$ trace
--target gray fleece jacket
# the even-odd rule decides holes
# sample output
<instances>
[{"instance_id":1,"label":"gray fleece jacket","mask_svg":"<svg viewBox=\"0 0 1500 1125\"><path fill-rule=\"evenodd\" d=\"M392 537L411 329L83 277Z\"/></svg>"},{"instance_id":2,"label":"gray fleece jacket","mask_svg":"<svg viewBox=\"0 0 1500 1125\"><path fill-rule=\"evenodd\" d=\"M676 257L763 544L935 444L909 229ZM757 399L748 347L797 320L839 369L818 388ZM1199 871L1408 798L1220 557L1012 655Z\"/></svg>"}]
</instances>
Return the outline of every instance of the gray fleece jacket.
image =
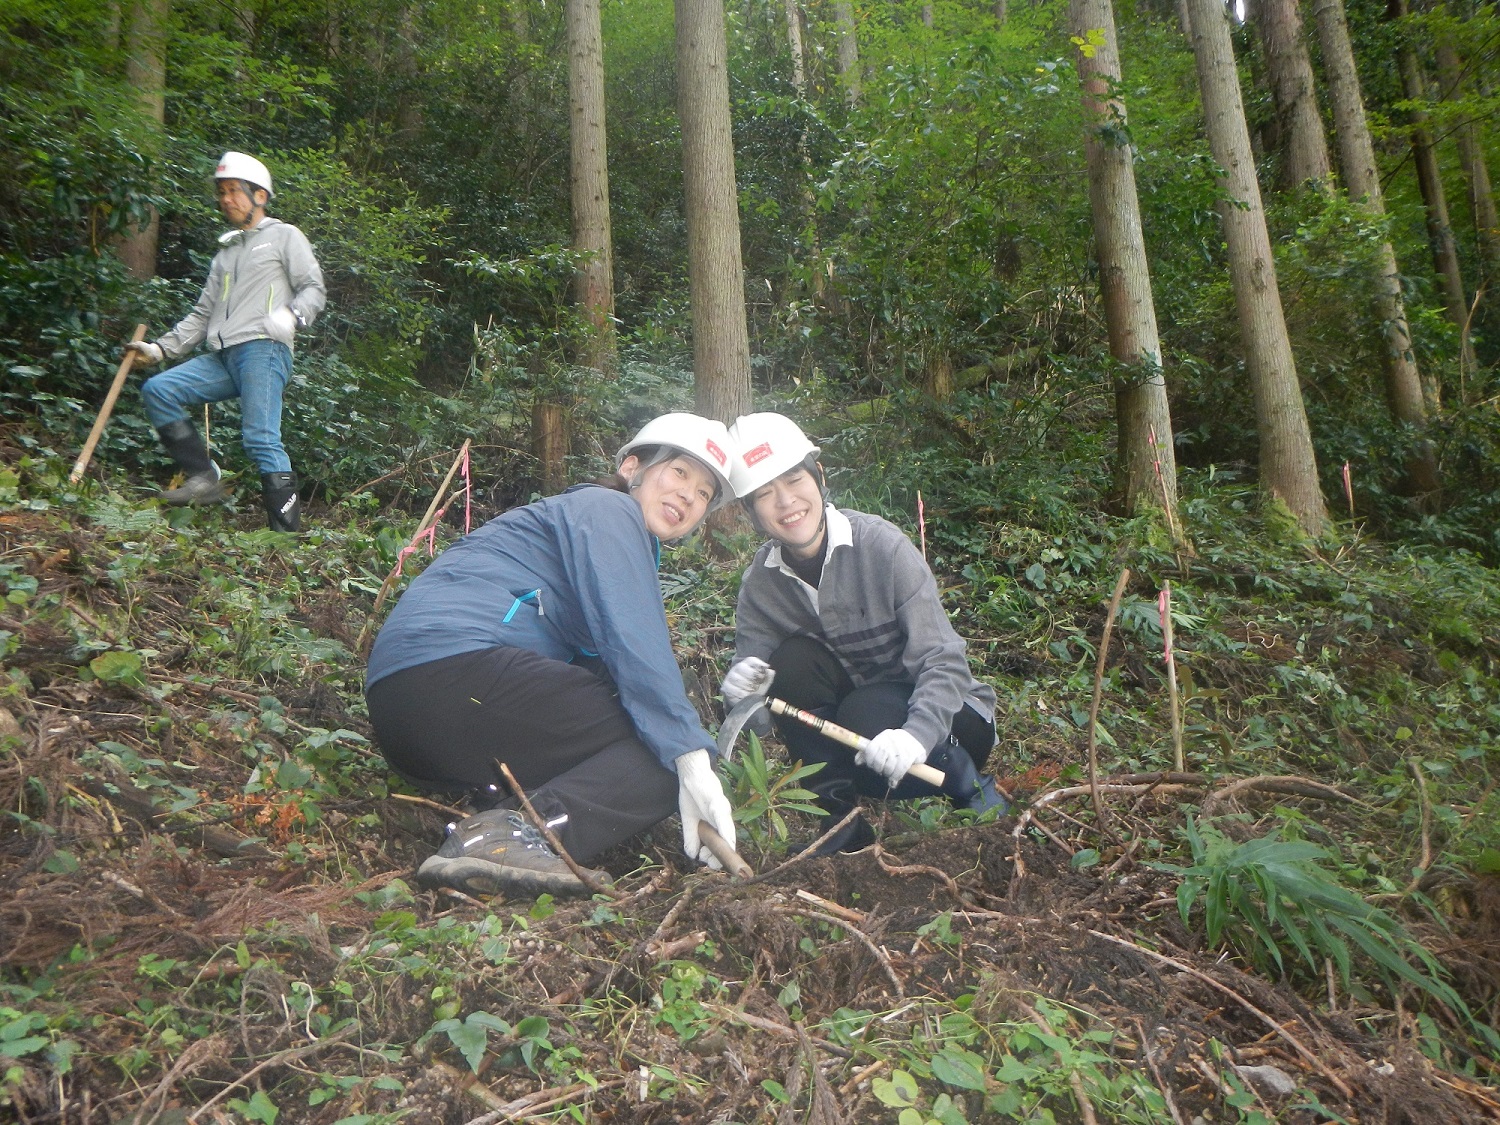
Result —
<instances>
[{"instance_id":1,"label":"gray fleece jacket","mask_svg":"<svg viewBox=\"0 0 1500 1125\"><path fill-rule=\"evenodd\" d=\"M736 610L735 661L754 656L767 661L782 641L798 634L820 640L836 655L857 687L886 682L915 683L904 728L924 747L934 747L949 735L952 721L966 703L991 721L997 704L994 689L976 680L968 666L965 643L955 632L942 605L934 577L919 551L899 528L879 516L827 506L829 547L817 589L810 588L781 563L779 543L764 543L743 575Z\"/></svg>"},{"instance_id":2,"label":"gray fleece jacket","mask_svg":"<svg viewBox=\"0 0 1500 1125\"><path fill-rule=\"evenodd\" d=\"M204 342L215 351L254 339L274 339L292 347L294 333L272 323L269 314L279 308L290 308L300 324L309 326L327 302L322 273L307 237L296 227L268 215L250 231L234 230L219 236L222 247L213 259L206 284L192 312L156 341L167 358L179 358Z\"/></svg>"}]
</instances>

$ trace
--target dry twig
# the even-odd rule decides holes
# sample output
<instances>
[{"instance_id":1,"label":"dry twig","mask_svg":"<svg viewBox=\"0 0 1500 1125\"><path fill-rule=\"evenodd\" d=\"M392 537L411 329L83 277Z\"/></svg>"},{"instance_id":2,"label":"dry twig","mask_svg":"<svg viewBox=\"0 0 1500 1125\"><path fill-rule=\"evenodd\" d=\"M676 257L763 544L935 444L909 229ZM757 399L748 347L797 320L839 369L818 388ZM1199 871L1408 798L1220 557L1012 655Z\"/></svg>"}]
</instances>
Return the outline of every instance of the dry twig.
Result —
<instances>
[{"instance_id":1,"label":"dry twig","mask_svg":"<svg viewBox=\"0 0 1500 1125\"><path fill-rule=\"evenodd\" d=\"M604 885L571 857L559 838L536 811L524 790L505 763L496 759L496 763L510 788L522 805L527 815L559 856L574 874L592 894L603 894L616 900L624 899L627 894L611 886Z\"/></svg>"},{"instance_id":2,"label":"dry twig","mask_svg":"<svg viewBox=\"0 0 1500 1125\"><path fill-rule=\"evenodd\" d=\"M1132 950L1202 981L1235 1001L1282 1037L1308 1064L1331 1082L1343 1097L1353 1100L1352 1090L1313 1052L1280 1023L1233 989L1185 963L1134 943L1090 928L1089 934L1113 944Z\"/></svg>"},{"instance_id":3,"label":"dry twig","mask_svg":"<svg viewBox=\"0 0 1500 1125\"><path fill-rule=\"evenodd\" d=\"M1101 831L1110 831L1106 811L1098 792L1097 723L1102 694L1102 686L1111 636L1121 600L1130 576L1130 568L1124 568L1119 575L1107 613L1097 657L1092 699L1088 721L1087 742L1089 781L1093 796L1095 812Z\"/></svg>"}]
</instances>

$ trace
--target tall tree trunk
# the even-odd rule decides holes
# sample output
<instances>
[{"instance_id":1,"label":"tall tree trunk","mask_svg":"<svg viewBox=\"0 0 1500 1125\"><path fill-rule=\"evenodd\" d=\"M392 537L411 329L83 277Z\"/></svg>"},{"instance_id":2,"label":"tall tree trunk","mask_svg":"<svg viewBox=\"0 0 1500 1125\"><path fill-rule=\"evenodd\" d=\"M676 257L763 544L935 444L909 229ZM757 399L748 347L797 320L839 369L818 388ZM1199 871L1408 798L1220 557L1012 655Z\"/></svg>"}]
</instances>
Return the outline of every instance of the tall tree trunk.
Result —
<instances>
[{"instance_id":1,"label":"tall tree trunk","mask_svg":"<svg viewBox=\"0 0 1500 1125\"><path fill-rule=\"evenodd\" d=\"M862 85L854 13L851 0L834 0L833 8L835 17L837 70L849 105L854 108L860 101Z\"/></svg>"},{"instance_id":2,"label":"tall tree trunk","mask_svg":"<svg viewBox=\"0 0 1500 1125\"><path fill-rule=\"evenodd\" d=\"M824 289L824 274L821 267L821 251L815 198L811 178L812 163L809 148L805 114L799 112L798 135L798 149L800 184L801 224L807 243L806 261L811 269L811 288L815 299L821 299ZM799 101L806 103L808 96L802 9L799 0L785 0L788 43L792 64L792 80Z\"/></svg>"},{"instance_id":3,"label":"tall tree trunk","mask_svg":"<svg viewBox=\"0 0 1500 1125\"><path fill-rule=\"evenodd\" d=\"M1467 331L1468 305L1454 236L1433 138L1427 124L1429 115L1421 106L1428 98L1427 82L1419 55L1410 40L1411 28L1399 28L1396 53L1405 95L1414 108L1408 113L1409 138L1424 206L1429 245L1448 317L1460 334L1461 363L1468 369L1473 369L1474 357ZM1408 13L1406 0L1388 0L1387 17L1394 22L1402 20ZM1427 395L1436 410L1441 391L1434 379Z\"/></svg>"},{"instance_id":4,"label":"tall tree trunk","mask_svg":"<svg viewBox=\"0 0 1500 1125\"><path fill-rule=\"evenodd\" d=\"M699 413L729 423L750 408L750 367L727 66L723 0L675 0L678 105L682 139L685 202L688 236L690 298L692 313L696 406Z\"/></svg>"},{"instance_id":5,"label":"tall tree trunk","mask_svg":"<svg viewBox=\"0 0 1500 1125\"><path fill-rule=\"evenodd\" d=\"M549 495L562 491L567 486L566 456L569 450L568 416L564 404L539 398L533 403L532 420L532 451L538 462L543 493Z\"/></svg>"},{"instance_id":6,"label":"tall tree trunk","mask_svg":"<svg viewBox=\"0 0 1500 1125\"><path fill-rule=\"evenodd\" d=\"M1326 138L1316 99L1314 76L1303 34L1303 27L1297 0L1259 0L1256 6L1257 21L1275 105L1280 141L1280 183L1283 188L1294 188L1313 180L1325 191L1330 186L1331 164Z\"/></svg>"},{"instance_id":7,"label":"tall tree trunk","mask_svg":"<svg viewBox=\"0 0 1500 1125\"><path fill-rule=\"evenodd\" d=\"M1313 12L1319 38L1344 184L1351 198L1361 205L1374 220L1383 220L1386 211L1342 0L1313 0ZM1373 308L1386 344L1382 355L1386 400L1393 419L1413 427L1419 438L1408 464L1414 488L1423 493L1435 493L1439 485L1434 450L1425 436L1427 425L1425 390L1412 349L1411 334L1405 312L1398 266L1389 238L1381 242Z\"/></svg>"},{"instance_id":8,"label":"tall tree trunk","mask_svg":"<svg viewBox=\"0 0 1500 1125\"><path fill-rule=\"evenodd\" d=\"M994 0L992 9L995 20L1003 26L1008 20L1008 0Z\"/></svg>"},{"instance_id":9,"label":"tall tree trunk","mask_svg":"<svg viewBox=\"0 0 1500 1125\"><path fill-rule=\"evenodd\" d=\"M160 158L164 136L167 30L170 13L170 0L132 0L125 26L125 78L135 93L142 114L149 123L152 140L150 157ZM159 234L159 216L152 206L146 225L126 230L117 241L117 251L130 275L139 279L155 277Z\"/></svg>"},{"instance_id":10,"label":"tall tree trunk","mask_svg":"<svg viewBox=\"0 0 1500 1125\"><path fill-rule=\"evenodd\" d=\"M611 224L607 156L603 47L598 0L567 0L566 15L569 45L570 134L573 240L574 250L587 256L575 275L575 298L590 329L579 361L602 372L614 367L615 346Z\"/></svg>"},{"instance_id":11,"label":"tall tree trunk","mask_svg":"<svg viewBox=\"0 0 1500 1125\"><path fill-rule=\"evenodd\" d=\"M1111 95L1122 79L1111 0L1070 0L1070 24L1075 43L1083 43L1075 58L1083 93L1085 146L1100 284L1112 356L1127 369L1115 379L1117 422L1116 489L1128 512L1164 506L1174 538L1178 536L1176 476L1171 419L1133 167L1124 100Z\"/></svg>"},{"instance_id":12,"label":"tall tree trunk","mask_svg":"<svg viewBox=\"0 0 1500 1125\"><path fill-rule=\"evenodd\" d=\"M1488 287L1500 283L1500 222L1481 136L1473 120L1463 120L1454 129L1467 188L1467 194L1483 266L1483 276ZM1443 99L1455 101L1463 97L1463 64L1450 38L1445 34L1438 41L1436 51Z\"/></svg>"},{"instance_id":13,"label":"tall tree trunk","mask_svg":"<svg viewBox=\"0 0 1500 1125\"><path fill-rule=\"evenodd\" d=\"M1220 211L1245 354L1254 399L1260 443L1260 478L1263 489L1284 503L1306 534L1320 534L1327 528L1328 518L1318 479L1316 460L1277 285L1275 269L1242 103L1226 10L1220 0L1188 0L1194 52L1211 154L1225 173L1220 185Z\"/></svg>"}]
</instances>

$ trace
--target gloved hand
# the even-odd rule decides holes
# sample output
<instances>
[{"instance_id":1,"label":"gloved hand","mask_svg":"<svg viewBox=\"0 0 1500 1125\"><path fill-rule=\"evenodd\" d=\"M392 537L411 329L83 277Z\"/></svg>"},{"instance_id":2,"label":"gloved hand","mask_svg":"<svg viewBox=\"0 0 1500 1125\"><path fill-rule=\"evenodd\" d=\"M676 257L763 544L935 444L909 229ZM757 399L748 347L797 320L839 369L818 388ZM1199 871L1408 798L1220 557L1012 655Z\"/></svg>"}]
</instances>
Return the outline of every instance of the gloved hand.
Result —
<instances>
[{"instance_id":1,"label":"gloved hand","mask_svg":"<svg viewBox=\"0 0 1500 1125\"><path fill-rule=\"evenodd\" d=\"M856 764L872 769L883 776L892 788L902 780L911 767L926 760L928 752L914 737L902 728L891 728L878 733L866 747L858 751L855 758Z\"/></svg>"},{"instance_id":2,"label":"gloved hand","mask_svg":"<svg viewBox=\"0 0 1500 1125\"><path fill-rule=\"evenodd\" d=\"M162 362L164 358L163 350L157 343L148 341L132 341L125 345L126 349L137 353L138 360L150 364L157 364Z\"/></svg>"},{"instance_id":3,"label":"gloved hand","mask_svg":"<svg viewBox=\"0 0 1500 1125\"><path fill-rule=\"evenodd\" d=\"M274 330L281 336L289 338L294 335L298 322L298 318L290 306L282 306L270 312L268 318Z\"/></svg>"},{"instance_id":4,"label":"gloved hand","mask_svg":"<svg viewBox=\"0 0 1500 1125\"><path fill-rule=\"evenodd\" d=\"M684 850L689 858L703 862L713 869L722 869L722 864L700 840L698 824L700 820L705 820L733 845L737 836L731 806L713 769L707 749L699 749L675 759L674 763L679 779L679 806L683 829Z\"/></svg>"},{"instance_id":5,"label":"gloved hand","mask_svg":"<svg viewBox=\"0 0 1500 1125\"><path fill-rule=\"evenodd\" d=\"M756 657L748 657L734 664L728 671L721 686L721 695L726 705L731 707L750 695L764 693L769 687L775 672L768 663Z\"/></svg>"}]
</instances>

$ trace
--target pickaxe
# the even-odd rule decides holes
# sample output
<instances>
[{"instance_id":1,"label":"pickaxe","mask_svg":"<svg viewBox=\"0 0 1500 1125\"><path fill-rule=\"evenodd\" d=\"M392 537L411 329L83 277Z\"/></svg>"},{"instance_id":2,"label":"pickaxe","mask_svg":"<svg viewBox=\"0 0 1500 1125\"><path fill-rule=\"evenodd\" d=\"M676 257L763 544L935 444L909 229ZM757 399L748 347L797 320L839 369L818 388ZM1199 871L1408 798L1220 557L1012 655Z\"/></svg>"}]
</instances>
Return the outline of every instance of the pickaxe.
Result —
<instances>
[{"instance_id":1,"label":"pickaxe","mask_svg":"<svg viewBox=\"0 0 1500 1125\"><path fill-rule=\"evenodd\" d=\"M772 713L796 720L812 728L832 740L857 751L862 750L870 745L870 739L812 713L795 707L778 698L767 698L770 683L768 679L763 691L745 697L732 707L720 728L716 744L720 757L730 758L736 740L746 724L763 707L768 708ZM924 763L917 763L908 770L908 775L940 788L946 780L944 772Z\"/></svg>"}]
</instances>

